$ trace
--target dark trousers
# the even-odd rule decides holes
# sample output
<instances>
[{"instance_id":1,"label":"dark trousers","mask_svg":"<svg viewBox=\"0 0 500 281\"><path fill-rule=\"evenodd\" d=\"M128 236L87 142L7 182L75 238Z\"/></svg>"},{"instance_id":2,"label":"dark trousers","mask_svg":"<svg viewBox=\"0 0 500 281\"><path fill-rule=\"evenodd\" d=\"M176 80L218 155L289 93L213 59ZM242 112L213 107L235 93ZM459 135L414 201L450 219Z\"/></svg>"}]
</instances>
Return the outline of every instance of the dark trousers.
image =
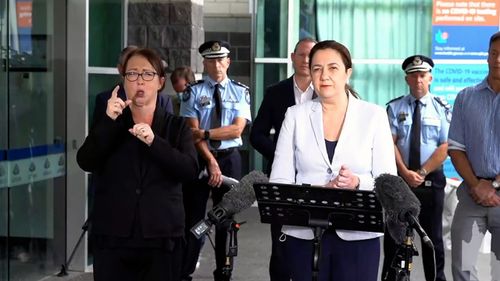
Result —
<instances>
[{"instance_id":1,"label":"dark trousers","mask_svg":"<svg viewBox=\"0 0 500 281\"><path fill-rule=\"evenodd\" d=\"M182 240L180 238L170 242L168 246L154 247L110 247L106 246L102 247L98 246L93 247L94 262L93 260L94 281L107 281L111 280L130 281L178 281L180 277L180 261L178 257L182 254Z\"/></svg>"},{"instance_id":2,"label":"dark trousers","mask_svg":"<svg viewBox=\"0 0 500 281\"><path fill-rule=\"evenodd\" d=\"M223 196L230 188L223 186L216 188L211 188L207 183L207 179L202 179L183 185L183 191L184 205L186 216L186 243L184 253L182 269L182 278L186 280L191 280L191 274L195 271L198 258L201 250L202 240L195 237L190 231L191 227L201 220L205 218L207 201L211 191L213 204L215 206L221 201ZM224 267L226 254L227 227L222 224L215 226L215 246L216 268L214 272L214 280L230 280L222 275L222 268ZM223 175L239 179L241 178L241 157L238 150L234 149L231 153L221 154L216 157L218 164ZM200 159L200 163L204 163L204 160Z\"/></svg>"},{"instance_id":3,"label":"dark trousers","mask_svg":"<svg viewBox=\"0 0 500 281\"><path fill-rule=\"evenodd\" d=\"M436 266L436 281L445 281L446 279L444 272L445 257L442 234L442 216L444 200L444 188L446 184L446 179L441 169L428 175L425 180L431 182L431 186L426 186L425 182L417 188L411 188L421 203L421 210L418 218L421 225L428 235L434 245L434 251ZM387 281L396 280L396 271L391 266L392 261L398 248L398 246L386 230L384 238L384 261L382 273L382 280ZM422 257L425 276L427 281L434 281L431 277L433 274L434 264L433 266L434 259L432 250L425 246L422 246Z\"/></svg>"},{"instance_id":4,"label":"dark trousers","mask_svg":"<svg viewBox=\"0 0 500 281\"><path fill-rule=\"evenodd\" d=\"M376 281L378 276L378 272L380 253L380 242L379 238L365 240L349 241L343 240L333 231L329 230L324 233L321 242L321 253L319 263L319 281ZM284 243L287 265L290 270L291 279L294 281L308 281L312 280L313 249L313 240L298 239L287 235Z\"/></svg>"},{"instance_id":5,"label":"dark trousers","mask_svg":"<svg viewBox=\"0 0 500 281\"><path fill-rule=\"evenodd\" d=\"M279 240L282 234L281 229L282 225L273 223L270 225L271 233L272 247L270 260L269 267L270 281L290 281L290 275L288 271L289 266L286 262L283 244Z\"/></svg>"}]
</instances>

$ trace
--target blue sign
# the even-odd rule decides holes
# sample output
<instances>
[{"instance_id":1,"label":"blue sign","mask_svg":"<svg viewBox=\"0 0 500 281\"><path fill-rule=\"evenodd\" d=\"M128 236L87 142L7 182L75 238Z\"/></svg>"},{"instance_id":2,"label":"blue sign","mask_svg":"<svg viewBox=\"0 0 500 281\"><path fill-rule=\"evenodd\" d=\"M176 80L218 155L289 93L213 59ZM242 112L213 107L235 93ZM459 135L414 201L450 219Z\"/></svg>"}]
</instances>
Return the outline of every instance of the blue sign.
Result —
<instances>
[{"instance_id":1,"label":"blue sign","mask_svg":"<svg viewBox=\"0 0 500 281\"><path fill-rule=\"evenodd\" d=\"M433 36L432 43L432 59L475 59L486 60L490 35L498 31L498 26L432 26L432 32Z\"/></svg>"},{"instance_id":2,"label":"blue sign","mask_svg":"<svg viewBox=\"0 0 500 281\"><path fill-rule=\"evenodd\" d=\"M480 83L486 76L488 72L488 67L485 61L485 64L436 64L432 70L433 76L433 80L431 86L431 93L443 97L451 106L454 103L456 96L463 88Z\"/></svg>"}]
</instances>

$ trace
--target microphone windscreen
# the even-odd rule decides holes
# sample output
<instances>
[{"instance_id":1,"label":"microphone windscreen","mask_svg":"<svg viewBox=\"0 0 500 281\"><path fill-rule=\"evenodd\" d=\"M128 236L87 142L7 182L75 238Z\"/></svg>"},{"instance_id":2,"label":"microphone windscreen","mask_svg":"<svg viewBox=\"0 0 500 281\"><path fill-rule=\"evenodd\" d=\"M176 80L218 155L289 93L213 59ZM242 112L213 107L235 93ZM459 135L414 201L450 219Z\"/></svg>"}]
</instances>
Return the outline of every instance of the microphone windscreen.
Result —
<instances>
[{"instance_id":1,"label":"microphone windscreen","mask_svg":"<svg viewBox=\"0 0 500 281\"><path fill-rule=\"evenodd\" d=\"M228 214L232 215L250 207L256 199L253 187L253 183L264 183L268 182L268 177L263 173L259 171L253 171L243 177L235 186L226 193L224 195L219 205L227 210Z\"/></svg>"},{"instance_id":2,"label":"microphone windscreen","mask_svg":"<svg viewBox=\"0 0 500 281\"><path fill-rule=\"evenodd\" d=\"M382 174L375 179L375 186L374 190L385 212L386 226L390 234L397 244L401 244L403 242L406 235L406 229L408 225L405 217L408 212L417 218L420 211L420 203L418 199L407 184L401 177L388 174Z\"/></svg>"}]
</instances>

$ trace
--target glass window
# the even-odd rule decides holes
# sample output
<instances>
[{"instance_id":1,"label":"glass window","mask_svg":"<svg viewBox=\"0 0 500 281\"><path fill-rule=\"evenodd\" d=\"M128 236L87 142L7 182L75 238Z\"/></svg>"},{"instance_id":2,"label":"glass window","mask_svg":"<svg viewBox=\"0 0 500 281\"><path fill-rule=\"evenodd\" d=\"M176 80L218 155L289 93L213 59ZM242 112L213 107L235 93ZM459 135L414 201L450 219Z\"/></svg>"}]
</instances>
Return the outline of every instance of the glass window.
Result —
<instances>
[{"instance_id":1,"label":"glass window","mask_svg":"<svg viewBox=\"0 0 500 281\"><path fill-rule=\"evenodd\" d=\"M116 67L118 55L123 47L123 8L122 8L124 0L89 0L89 66L104 67Z\"/></svg>"},{"instance_id":2,"label":"glass window","mask_svg":"<svg viewBox=\"0 0 500 281\"><path fill-rule=\"evenodd\" d=\"M258 1L257 22L257 28L256 32L257 40L256 57L269 57L282 58L287 57L287 47L288 5L288 1L284 0L266 0L262 1Z\"/></svg>"}]
</instances>

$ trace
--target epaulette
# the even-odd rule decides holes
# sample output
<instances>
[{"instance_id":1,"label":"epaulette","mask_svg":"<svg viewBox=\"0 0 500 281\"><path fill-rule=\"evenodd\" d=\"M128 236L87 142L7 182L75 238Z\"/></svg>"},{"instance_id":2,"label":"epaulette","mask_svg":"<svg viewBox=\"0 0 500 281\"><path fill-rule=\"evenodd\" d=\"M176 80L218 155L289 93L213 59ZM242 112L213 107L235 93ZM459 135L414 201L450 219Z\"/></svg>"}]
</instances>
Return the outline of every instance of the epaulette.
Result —
<instances>
[{"instance_id":1,"label":"epaulette","mask_svg":"<svg viewBox=\"0 0 500 281\"><path fill-rule=\"evenodd\" d=\"M231 79L231 81L237 85L242 87L246 89L250 89L248 88L250 87L242 83Z\"/></svg>"},{"instance_id":2,"label":"epaulette","mask_svg":"<svg viewBox=\"0 0 500 281\"><path fill-rule=\"evenodd\" d=\"M199 84L204 83L204 80L197 80L195 81L194 81L190 83L187 84L187 87L189 87Z\"/></svg>"},{"instance_id":3,"label":"epaulette","mask_svg":"<svg viewBox=\"0 0 500 281\"><path fill-rule=\"evenodd\" d=\"M451 106L446 100L439 96L434 96L434 100L437 102L447 110L450 110L451 108Z\"/></svg>"},{"instance_id":4,"label":"epaulette","mask_svg":"<svg viewBox=\"0 0 500 281\"><path fill-rule=\"evenodd\" d=\"M398 100L403 98L404 96L405 98L405 95L401 95L403 96L400 96L391 100L386 103L386 107L387 106L391 103Z\"/></svg>"}]
</instances>

